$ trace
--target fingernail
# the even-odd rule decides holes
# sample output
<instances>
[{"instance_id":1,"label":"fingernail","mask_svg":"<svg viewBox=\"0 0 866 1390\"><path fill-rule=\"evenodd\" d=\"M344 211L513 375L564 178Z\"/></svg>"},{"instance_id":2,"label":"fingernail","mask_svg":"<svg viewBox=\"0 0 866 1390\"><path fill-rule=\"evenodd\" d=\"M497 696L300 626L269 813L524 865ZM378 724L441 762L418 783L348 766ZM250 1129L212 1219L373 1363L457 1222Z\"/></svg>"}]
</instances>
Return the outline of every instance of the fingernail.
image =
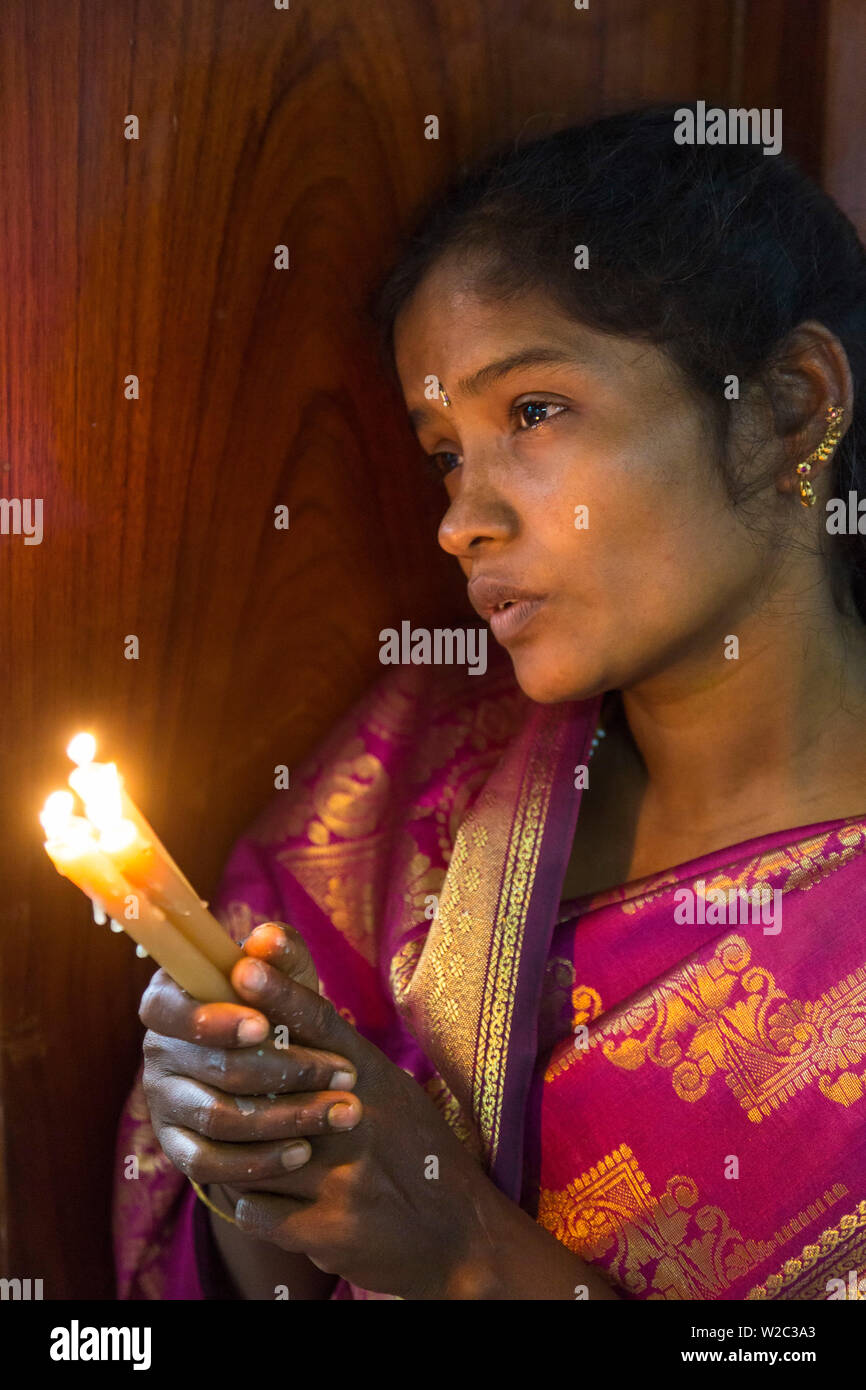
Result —
<instances>
[{"instance_id":1,"label":"fingernail","mask_svg":"<svg viewBox=\"0 0 866 1390\"><path fill-rule=\"evenodd\" d=\"M338 1129L349 1129L354 1127L357 1121L354 1108L347 1103L339 1103L330 1108L328 1115L328 1120L331 1127Z\"/></svg>"},{"instance_id":2,"label":"fingernail","mask_svg":"<svg viewBox=\"0 0 866 1390\"><path fill-rule=\"evenodd\" d=\"M240 982L243 986L253 991L259 991L263 989L267 980L267 975L261 963L255 960L247 959L241 963L239 968Z\"/></svg>"},{"instance_id":3,"label":"fingernail","mask_svg":"<svg viewBox=\"0 0 866 1390\"><path fill-rule=\"evenodd\" d=\"M238 1040L242 1043L249 1044L260 1042L267 1036L269 1029L267 1021L259 1017L245 1017L239 1023L237 1031Z\"/></svg>"},{"instance_id":4,"label":"fingernail","mask_svg":"<svg viewBox=\"0 0 866 1390\"><path fill-rule=\"evenodd\" d=\"M334 1072L330 1080L328 1088L333 1089L349 1090L355 1085L356 1078L353 1073L343 1070L339 1070Z\"/></svg>"},{"instance_id":5,"label":"fingernail","mask_svg":"<svg viewBox=\"0 0 866 1390\"><path fill-rule=\"evenodd\" d=\"M305 1143L295 1143L286 1147L281 1154L281 1161L284 1167L288 1169L294 1169L304 1164L307 1160L310 1151Z\"/></svg>"}]
</instances>

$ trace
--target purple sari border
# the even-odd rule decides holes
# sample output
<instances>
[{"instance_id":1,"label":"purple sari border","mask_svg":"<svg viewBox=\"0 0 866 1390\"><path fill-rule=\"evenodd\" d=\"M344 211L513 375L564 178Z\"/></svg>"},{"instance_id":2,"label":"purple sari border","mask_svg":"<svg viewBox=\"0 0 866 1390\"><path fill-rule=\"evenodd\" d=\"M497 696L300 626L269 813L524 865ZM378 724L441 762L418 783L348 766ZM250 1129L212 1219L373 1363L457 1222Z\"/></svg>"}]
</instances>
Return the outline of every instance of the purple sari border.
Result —
<instances>
[{"instance_id":1,"label":"purple sari border","mask_svg":"<svg viewBox=\"0 0 866 1390\"><path fill-rule=\"evenodd\" d=\"M542 707L533 714L523 772L524 781L540 774L533 766L539 743L548 738L554 744L547 757L541 757L550 789L542 827L538 857L520 951L514 1005L510 1022L510 1042L503 1086L501 1135L490 1173L502 1192L519 1202L523 1180L523 1157L526 1104L537 1056L537 1023L538 1007L561 888L571 850L581 802L581 791L574 788L574 768L586 759L598 719L602 696L587 701Z\"/></svg>"}]
</instances>

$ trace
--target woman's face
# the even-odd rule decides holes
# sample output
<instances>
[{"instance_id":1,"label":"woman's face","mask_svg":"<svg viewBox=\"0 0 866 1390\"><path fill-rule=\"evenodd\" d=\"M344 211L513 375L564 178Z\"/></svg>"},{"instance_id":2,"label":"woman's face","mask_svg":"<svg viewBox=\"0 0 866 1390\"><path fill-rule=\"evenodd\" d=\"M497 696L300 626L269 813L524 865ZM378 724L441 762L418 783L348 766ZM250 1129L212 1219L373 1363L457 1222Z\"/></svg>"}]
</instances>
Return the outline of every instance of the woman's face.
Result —
<instances>
[{"instance_id":1,"label":"woman's face","mask_svg":"<svg viewBox=\"0 0 866 1390\"><path fill-rule=\"evenodd\" d=\"M664 354L652 345L594 332L568 318L536 291L501 305L478 298L465 274L443 264L431 271L397 318L394 350L404 395L423 448L442 467L449 505L438 531L441 546L456 557L470 582L468 593L512 658L518 683L533 700L550 703L630 687L676 665L714 662L721 676L724 641L755 606L756 591L771 575L772 555L764 538L747 529L730 507L701 416ZM426 378L436 376L451 402L425 398ZM507 365L507 359L540 351L560 359ZM513 606L490 616L488 607L512 592ZM775 488L769 489L765 511L784 504Z\"/></svg>"}]
</instances>

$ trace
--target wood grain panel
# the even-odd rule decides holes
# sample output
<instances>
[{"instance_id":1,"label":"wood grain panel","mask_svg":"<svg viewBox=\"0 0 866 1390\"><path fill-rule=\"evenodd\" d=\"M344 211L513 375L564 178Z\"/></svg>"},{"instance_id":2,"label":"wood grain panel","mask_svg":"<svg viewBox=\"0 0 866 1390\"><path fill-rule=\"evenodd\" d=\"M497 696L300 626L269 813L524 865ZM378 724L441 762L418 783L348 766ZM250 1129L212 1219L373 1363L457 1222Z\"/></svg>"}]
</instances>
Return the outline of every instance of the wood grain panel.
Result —
<instances>
[{"instance_id":1,"label":"wood grain panel","mask_svg":"<svg viewBox=\"0 0 866 1390\"><path fill-rule=\"evenodd\" d=\"M827 3L823 0L742 0L741 12L737 17L742 34L742 84L735 104L750 107L782 108L783 113L783 147L786 153L794 154L812 177L820 178L823 168L822 159L827 53Z\"/></svg>"},{"instance_id":2,"label":"wood grain panel","mask_svg":"<svg viewBox=\"0 0 866 1390\"><path fill-rule=\"evenodd\" d=\"M863 144L866 137L866 87L863 77L866 48L866 7L858 0L831 0L828 17L827 89L824 130L823 165L824 185L856 225L861 238L866 238L866 163L863 152Z\"/></svg>"},{"instance_id":3,"label":"wood grain panel","mask_svg":"<svg viewBox=\"0 0 866 1390\"><path fill-rule=\"evenodd\" d=\"M114 1127L140 1053L137 1001L150 971L125 940L93 927L84 899L56 876L40 848L36 809L64 771L63 743L79 725L93 725L174 853L206 895L233 838L270 794L275 763L294 765L378 672L378 629L404 618L431 623L466 610L459 575L434 544L440 498L419 472L417 447L378 365L362 308L416 208L453 168L506 137L532 137L591 114L671 96L727 101L737 71L773 105L782 87L803 111L794 133L815 128L809 54L789 24L783 55L759 69L746 61L742 7L727 0L618 0L580 12L561 0L295 0L288 13L246 0L68 0L7 0L0 17L2 495L45 499L43 544L0 536L5 861L0 916L0 1066L4 1273L44 1278L46 1297L110 1297L109 1208ZM274 531L273 508L290 506L290 531ZM291 270L274 270L273 248L290 247ZM424 140L424 117L440 116L440 140ZM140 660L124 660L124 637L139 636ZM124 400L124 378L140 377L140 400ZM123 139L123 120L138 115L140 139Z\"/></svg>"}]
</instances>

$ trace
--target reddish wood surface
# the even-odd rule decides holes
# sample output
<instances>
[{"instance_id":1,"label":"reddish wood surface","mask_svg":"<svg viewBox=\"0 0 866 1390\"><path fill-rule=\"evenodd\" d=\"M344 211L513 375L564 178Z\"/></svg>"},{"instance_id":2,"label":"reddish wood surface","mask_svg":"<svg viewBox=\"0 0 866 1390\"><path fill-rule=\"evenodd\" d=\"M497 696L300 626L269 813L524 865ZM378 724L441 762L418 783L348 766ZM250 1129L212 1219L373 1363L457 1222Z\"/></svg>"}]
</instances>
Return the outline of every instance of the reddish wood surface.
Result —
<instances>
[{"instance_id":1,"label":"reddish wood surface","mask_svg":"<svg viewBox=\"0 0 866 1390\"><path fill-rule=\"evenodd\" d=\"M866 7L858 0L831 0L828 9L828 39L826 116L823 131L823 183L858 228L861 238L866 237L866 162L863 151L863 143L866 136L866 83L864 79L864 56L866 52Z\"/></svg>"},{"instance_id":2,"label":"reddish wood surface","mask_svg":"<svg viewBox=\"0 0 866 1390\"><path fill-rule=\"evenodd\" d=\"M293 0L288 13L246 0L68 0L7 0L0 18L0 350L2 354L1 495L45 499L43 544L0 535L4 861L0 907L0 1119L3 1274L43 1278L46 1298L113 1296L108 1218L115 1123L140 1055L137 1003L150 970L126 941L92 925L85 900L55 874L41 848L36 815L45 793L65 775L64 741L80 726L93 726L177 859L206 896L232 841L270 794L275 763L293 765L378 672L378 630L403 618L432 623L463 603L459 575L434 544L440 497L419 472L417 447L378 365L360 307L391 258L413 210L454 168L502 138L541 133L599 112L672 96L785 106L786 139L817 172L823 147L825 4L779 0L611 0L580 12L557 0ZM274 531L273 507L291 507L290 531ZM290 246L291 270L273 269L274 246ZM424 140L424 117L440 116L440 141ZM124 400L124 377L139 375L141 399ZM123 659L128 633L140 637L140 660ZM123 139L127 114L139 116L140 139Z\"/></svg>"}]
</instances>

